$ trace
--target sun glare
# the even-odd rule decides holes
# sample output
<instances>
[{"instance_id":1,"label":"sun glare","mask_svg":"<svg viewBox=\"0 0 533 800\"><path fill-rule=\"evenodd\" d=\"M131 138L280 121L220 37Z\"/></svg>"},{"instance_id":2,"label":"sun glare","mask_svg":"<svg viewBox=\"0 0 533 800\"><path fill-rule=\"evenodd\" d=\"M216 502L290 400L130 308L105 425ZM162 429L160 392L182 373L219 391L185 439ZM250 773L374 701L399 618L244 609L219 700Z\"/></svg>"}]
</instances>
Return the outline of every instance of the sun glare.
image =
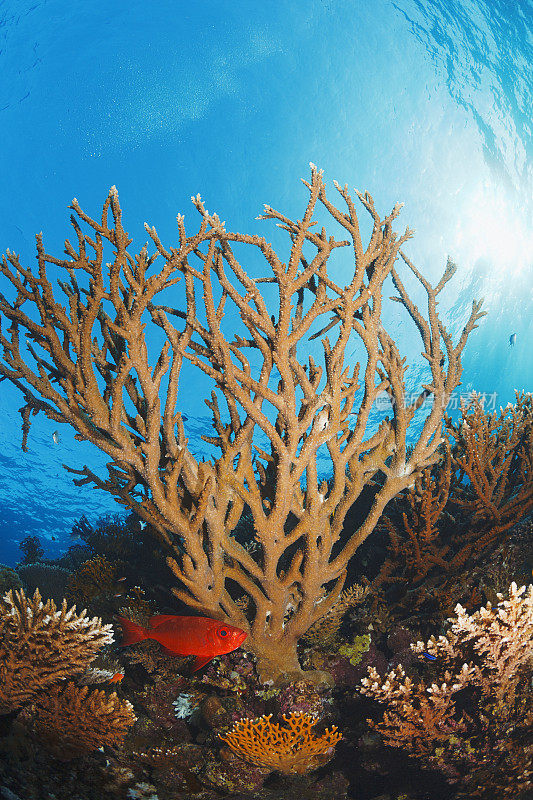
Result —
<instances>
[{"instance_id":1,"label":"sun glare","mask_svg":"<svg viewBox=\"0 0 533 800\"><path fill-rule=\"evenodd\" d=\"M527 211L498 193L495 186L485 182L473 193L462 213L458 215L457 245L463 252L466 261L474 264L480 259L487 260L496 267L503 270L506 277L517 277L522 271L531 266L533 247L533 227L527 224Z\"/></svg>"}]
</instances>

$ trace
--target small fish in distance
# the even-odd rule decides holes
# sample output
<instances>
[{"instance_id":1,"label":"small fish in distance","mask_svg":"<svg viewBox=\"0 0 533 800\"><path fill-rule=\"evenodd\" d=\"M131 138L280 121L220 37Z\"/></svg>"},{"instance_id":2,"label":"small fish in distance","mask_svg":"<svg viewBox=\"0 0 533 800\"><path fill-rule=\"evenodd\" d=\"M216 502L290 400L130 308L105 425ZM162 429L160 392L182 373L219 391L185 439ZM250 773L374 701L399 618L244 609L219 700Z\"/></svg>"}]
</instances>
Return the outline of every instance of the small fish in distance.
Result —
<instances>
[{"instance_id":1,"label":"small fish in distance","mask_svg":"<svg viewBox=\"0 0 533 800\"><path fill-rule=\"evenodd\" d=\"M54 444L56 444L56 445L60 443L60 437L59 430L58 432L57 430L53 432L52 437Z\"/></svg>"},{"instance_id":2,"label":"small fish in distance","mask_svg":"<svg viewBox=\"0 0 533 800\"><path fill-rule=\"evenodd\" d=\"M124 617L118 617L123 631L122 647L130 645L146 639L153 639L161 644L166 652L173 655L187 656L192 655L196 656L192 671L198 671L216 656L234 651L243 643L247 636L246 632L238 628L211 618L173 615L156 615L151 617L146 628Z\"/></svg>"},{"instance_id":3,"label":"small fish in distance","mask_svg":"<svg viewBox=\"0 0 533 800\"><path fill-rule=\"evenodd\" d=\"M516 341L517 334L515 333L514 333L510 335L509 342L509 346L514 346Z\"/></svg>"},{"instance_id":4,"label":"small fish in distance","mask_svg":"<svg viewBox=\"0 0 533 800\"><path fill-rule=\"evenodd\" d=\"M107 681L111 684L116 683L120 683L124 677L124 672L121 671L116 673Z\"/></svg>"}]
</instances>

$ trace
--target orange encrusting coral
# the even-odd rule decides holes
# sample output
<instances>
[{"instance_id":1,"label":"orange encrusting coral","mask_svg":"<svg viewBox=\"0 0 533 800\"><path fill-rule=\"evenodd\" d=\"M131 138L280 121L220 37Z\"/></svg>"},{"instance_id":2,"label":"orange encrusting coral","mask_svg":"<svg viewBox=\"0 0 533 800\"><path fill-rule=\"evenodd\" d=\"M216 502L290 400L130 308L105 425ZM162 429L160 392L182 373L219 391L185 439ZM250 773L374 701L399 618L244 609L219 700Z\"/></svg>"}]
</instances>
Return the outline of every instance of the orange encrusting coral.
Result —
<instances>
[{"instance_id":1,"label":"orange encrusting coral","mask_svg":"<svg viewBox=\"0 0 533 800\"><path fill-rule=\"evenodd\" d=\"M302 712L283 715L286 726L271 722L271 715L264 715L256 719L243 719L235 723L232 729L226 736L220 735L221 739L227 743L233 752L243 759L258 766L269 767L285 774L302 774L323 765L333 755L334 747L342 737L335 726L326 730L322 736L313 736L312 729L317 722L317 718Z\"/></svg>"}]
</instances>

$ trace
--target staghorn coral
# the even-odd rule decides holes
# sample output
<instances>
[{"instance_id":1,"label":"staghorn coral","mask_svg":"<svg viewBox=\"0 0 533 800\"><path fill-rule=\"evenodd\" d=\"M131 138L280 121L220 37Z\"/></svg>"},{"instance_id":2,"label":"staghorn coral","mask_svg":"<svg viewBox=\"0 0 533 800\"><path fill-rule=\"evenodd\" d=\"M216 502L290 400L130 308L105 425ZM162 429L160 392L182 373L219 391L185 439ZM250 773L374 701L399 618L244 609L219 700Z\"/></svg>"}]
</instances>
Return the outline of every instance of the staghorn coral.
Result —
<instances>
[{"instance_id":1,"label":"staghorn coral","mask_svg":"<svg viewBox=\"0 0 533 800\"><path fill-rule=\"evenodd\" d=\"M492 798L495 790L524 798L533 785L533 715L531 708L533 697L533 586L519 588L512 582L507 600L500 593L498 606L493 609L490 603L470 616L460 604L456 608L456 618L447 634L412 646L413 651L435 660L432 666L435 671L431 684L412 682L400 665L382 678L374 668L369 668L369 677L362 680L360 692L388 706L381 722L368 721L370 725L380 732L386 745L404 749L424 767L441 769L450 782L459 784L459 796ZM456 702L461 695L462 699L460 711Z\"/></svg>"},{"instance_id":2,"label":"staghorn coral","mask_svg":"<svg viewBox=\"0 0 533 800\"><path fill-rule=\"evenodd\" d=\"M466 591L463 574L470 572L497 547L508 542L510 528L533 508L533 405L531 395L516 393L516 404L510 404L498 414L486 412L480 397L476 395L461 407L461 418L456 425L446 416L446 437L443 442L441 461L416 479L414 486L392 503L390 511L380 520L380 527L387 532L389 539L388 555L371 584L373 592L381 595L376 601L393 603L395 616L439 608L445 615L451 612L458 600L472 608L483 599L475 586Z\"/></svg>"},{"instance_id":3,"label":"staghorn coral","mask_svg":"<svg viewBox=\"0 0 533 800\"><path fill-rule=\"evenodd\" d=\"M58 611L53 601L43 602L37 589L32 598L27 598L23 590L8 592L0 601L0 713L5 713L18 708L49 688L57 681L83 672L103 646L113 641L112 625L103 625L99 618L88 619L84 610L78 616L75 606L69 609L65 600Z\"/></svg>"},{"instance_id":4,"label":"staghorn coral","mask_svg":"<svg viewBox=\"0 0 533 800\"><path fill-rule=\"evenodd\" d=\"M483 562L465 576L465 582L473 587L478 586L487 600L494 605L498 603L497 592L504 593L515 577L519 585L530 581L533 575L533 518L530 517L517 525L510 532L510 536L496 548L490 559Z\"/></svg>"},{"instance_id":5,"label":"staghorn coral","mask_svg":"<svg viewBox=\"0 0 533 800\"><path fill-rule=\"evenodd\" d=\"M307 204L301 218L294 221L267 205L260 219L274 221L288 234L287 251L279 255L264 237L228 231L218 215L209 213L199 195L192 200L201 220L196 231L187 233L183 215L178 215L178 245L166 248L153 227L145 226L155 252L130 253L116 187L111 188L97 221L72 200L74 243L66 241L64 260L47 253L40 233L37 237L38 272L27 267L9 250L0 263L0 275L10 290L0 293L0 348L0 380L9 379L23 394L23 448L26 444L31 415L40 412L75 429L76 438L89 441L108 455L108 477L104 481L87 467L75 471L78 485L93 483L136 513L166 550L168 565L177 579L176 596L195 610L245 629L263 680L302 676L297 656L297 640L339 600L349 563L359 546L371 535L387 503L436 459L446 402L461 380L463 348L484 312L476 301L456 344L437 313L439 297L457 269L450 259L437 285L432 286L401 250L413 233L392 230L402 205L381 218L368 192L356 195L373 222L369 242L363 245L355 202L345 186L334 183L343 207L338 208L328 198L322 172L312 165ZM182 415L176 410L180 372L185 359L209 377L215 388L206 403L212 414L213 435L202 437L217 450L212 460L202 462L190 452ZM384 284L391 277L399 302L419 333L430 376L414 397L407 399L405 361L382 319ZM347 512L366 489L372 494L370 509L355 531L342 528ZM400 257L409 277L421 284L429 305L425 320L406 289L396 262ZM338 251L350 252L352 264L344 286L337 285L328 266L338 258ZM232 536L246 506L252 515L253 551ZM381 394L389 397L391 412L374 431L369 420ZM339 240L316 227L315 212L325 212L345 238ZM362 363L346 366L346 349L356 335L361 344ZM318 480L319 453L327 453L334 470L329 482ZM405 444L417 412L427 415L417 423L418 440L408 457ZM165 342L154 355L146 323L159 327ZM48 264L65 271L60 294L47 275ZM262 265L257 276L247 274L239 258L253 265L257 255ZM309 351L309 341L321 336L320 365ZM176 298L173 308L163 304L170 286ZM277 290L260 293L265 281ZM37 306L41 325L35 322L33 307ZM234 602L244 594L249 602Z\"/></svg>"},{"instance_id":6,"label":"staghorn coral","mask_svg":"<svg viewBox=\"0 0 533 800\"><path fill-rule=\"evenodd\" d=\"M302 774L317 768L328 761L333 754L335 746L342 737L335 726L326 730L322 736L315 736L312 731L318 719L305 713L298 712L283 715L286 726L271 722L271 715L264 715L256 719L244 719L236 722L228 734L219 736L240 758L258 766L270 768L286 774Z\"/></svg>"},{"instance_id":7,"label":"staghorn coral","mask_svg":"<svg viewBox=\"0 0 533 800\"><path fill-rule=\"evenodd\" d=\"M81 564L74 574L70 576L67 586L68 596L73 599L81 599L85 604L97 597L112 597L115 590L115 569L105 556L95 556Z\"/></svg>"},{"instance_id":8,"label":"staghorn coral","mask_svg":"<svg viewBox=\"0 0 533 800\"><path fill-rule=\"evenodd\" d=\"M484 547L517 522L533 508L533 395L523 392L516 392L516 403L507 405L499 414L485 412L481 398L476 395L461 408L462 419L456 426L446 417L447 434L455 440L454 457L454 470L451 494L452 503L469 517L475 530L484 533L472 543L472 547Z\"/></svg>"},{"instance_id":9,"label":"staghorn coral","mask_svg":"<svg viewBox=\"0 0 533 800\"><path fill-rule=\"evenodd\" d=\"M422 473L407 491L393 503L389 513L382 516L378 528L388 534L388 548L386 557L370 584L374 611L388 606L388 613L395 618L409 617L422 611L439 609L446 614L451 612L458 599L452 600L451 596L457 577L472 554L470 543L465 546L465 536L456 520L451 518L447 511L452 473L452 457L450 442L446 439L443 443L443 456L440 462Z\"/></svg>"},{"instance_id":10,"label":"staghorn coral","mask_svg":"<svg viewBox=\"0 0 533 800\"><path fill-rule=\"evenodd\" d=\"M388 580L392 582L403 581L413 584L424 579L436 566L446 571L456 566L450 563L450 545L442 541L442 537L437 525L448 501L451 477L451 449L449 443L446 439L444 445L444 459L432 468L425 470L405 493L403 498L407 507L401 514L403 531L400 536L392 519L385 514L379 524L387 529L390 540L390 553L389 560L393 562L396 574L389 578L388 561L384 564L379 575L373 583L373 588L379 587L381 583Z\"/></svg>"},{"instance_id":11,"label":"staghorn coral","mask_svg":"<svg viewBox=\"0 0 533 800\"><path fill-rule=\"evenodd\" d=\"M355 584L349 588L343 591L339 599L329 612L328 614L321 618L304 634L303 639L307 646L326 649L336 646L340 641L340 635L339 630L345 614L355 606L363 602L369 590L368 586L364 586Z\"/></svg>"},{"instance_id":12,"label":"staghorn coral","mask_svg":"<svg viewBox=\"0 0 533 800\"><path fill-rule=\"evenodd\" d=\"M24 719L40 743L58 759L67 760L90 752L104 745L116 745L121 744L128 729L136 720L132 706L128 701L120 700L116 693L109 694L99 689L89 690L88 686L78 687L71 680L67 683L56 684L36 698L34 703L24 713Z\"/></svg>"}]
</instances>

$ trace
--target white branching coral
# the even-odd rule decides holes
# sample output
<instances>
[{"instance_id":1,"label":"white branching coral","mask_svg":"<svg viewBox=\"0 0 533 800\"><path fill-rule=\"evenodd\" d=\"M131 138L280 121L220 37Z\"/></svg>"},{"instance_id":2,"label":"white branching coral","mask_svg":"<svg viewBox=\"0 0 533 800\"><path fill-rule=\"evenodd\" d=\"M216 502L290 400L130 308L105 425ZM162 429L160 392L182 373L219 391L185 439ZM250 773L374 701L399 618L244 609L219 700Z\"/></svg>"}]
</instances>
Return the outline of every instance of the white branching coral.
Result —
<instances>
[{"instance_id":1,"label":"white branching coral","mask_svg":"<svg viewBox=\"0 0 533 800\"><path fill-rule=\"evenodd\" d=\"M383 678L373 667L369 667L369 677L362 679L361 693L387 704L389 710L384 715L383 721L375 726L382 735L385 743L390 746L404 748L414 755L430 755L434 750L436 744L448 740L451 735L466 731L466 727L462 718L454 719L454 694L468 683L469 667L465 664L458 675L453 676L449 671L445 671L441 685L434 683L426 687L423 682L416 684L406 675L403 666L399 665Z\"/></svg>"},{"instance_id":2,"label":"white branching coral","mask_svg":"<svg viewBox=\"0 0 533 800\"><path fill-rule=\"evenodd\" d=\"M432 657L434 669L441 674L428 686L422 681L416 684L406 675L401 665L383 677L370 667L368 678L363 679L360 692L388 706L381 722L368 722L381 733L385 744L403 748L412 756L421 760L423 767L442 769L450 781L461 783L471 797L492 797L495 790L518 797L530 791L533 784L533 683L533 585L519 587L511 583L508 600L498 593L499 603L495 609L489 604L470 616L460 604L455 607L456 616L447 634L412 646L415 652ZM464 697L460 716L455 705L457 693L468 686L470 691Z\"/></svg>"},{"instance_id":3,"label":"white branching coral","mask_svg":"<svg viewBox=\"0 0 533 800\"><path fill-rule=\"evenodd\" d=\"M495 610L490 603L470 616L459 603L454 610L457 616L447 636L433 637L425 644L419 641L412 649L419 653L424 651L446 663L456 663L458 654L472 654L469 683L480 687L485 697L493 696L500 701L505 700L506 704L513 698L521 668L528 664L533 665L533 586L519 588L513 581L509 590L509 599L505 600L502 594L498 593L499 602Z\"/></svg>"}]
</instances>

